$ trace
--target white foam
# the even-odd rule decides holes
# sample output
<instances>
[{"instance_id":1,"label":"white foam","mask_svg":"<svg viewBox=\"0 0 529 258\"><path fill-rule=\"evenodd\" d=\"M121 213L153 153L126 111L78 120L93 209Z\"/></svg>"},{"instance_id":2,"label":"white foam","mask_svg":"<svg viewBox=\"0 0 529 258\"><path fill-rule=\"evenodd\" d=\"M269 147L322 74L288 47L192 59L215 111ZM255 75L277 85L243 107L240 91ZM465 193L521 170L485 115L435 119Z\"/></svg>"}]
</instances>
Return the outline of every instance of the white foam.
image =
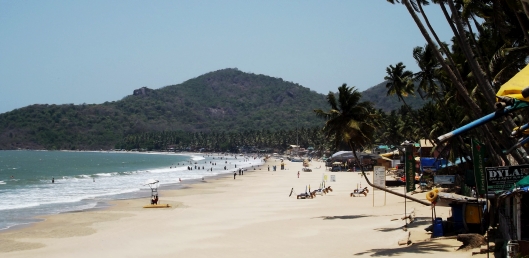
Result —
<instances>
[{"instance_id":1,"label":"white foam","mask_svg":"<svg viewBox=\"0 0 529 258\"><path fill-rule=\"evenodd\" d=\"M205 158L206 157L193 155L191 157L192 160L196 161L200 160L204 160Z\"/></svg>"},{"instance_id":2,"label":"white foam","mask_svg":"<svg viewBox=\"0 0 529 258\"><path fill-rule=\"evenodd\" d=\"M101 199L108 200L112 196L140 191L144 191L147 195L151 192L149 187L143 185L146 180L152 178L160 180L160 185L174 184L179 183L180 179L187 180L228 173L232 173L239 168L250 168L263 162L259 159L250 159L245 161L224 156L220 161L217 156L207 156L214 159L210 160L218 165L213 165L208 162L200 165L201 169L194 169L194 163L191 170L187 170L189 163L180 161L178 166L167 166L147 170L134 170L122 172L105 172L65 177L55 181L55 184L51 184L51 179L40 179L40 183L19 189L12 189L1 193L0 204L0 210L8 210L26 208L42 210L46 209L50 210L52 206L63 207L70 207L70 210L79 208L79 204L67 204L91 199L89 206ZM196 161L206 159L202 156L194 155L190 158ZM10 183L19 179L8 179ZM225 165L229 166L228 170L223 169ZM7 184L3 180L0 184ZM233 168L235 163L238 168ZM214 171L208 170L212 167ZM229 165L224 162L228 161Z\"/></svg>"},{"instance_id":3,"label":"white foam","mask_svg":"<svg viewBox=\"0 0 529 258\"><path fill-rule=\"evenodd\" d=\"M104 177L108 177L112 176L113 173L97 173L94 175Z\"/></svg>"}]
</instances>

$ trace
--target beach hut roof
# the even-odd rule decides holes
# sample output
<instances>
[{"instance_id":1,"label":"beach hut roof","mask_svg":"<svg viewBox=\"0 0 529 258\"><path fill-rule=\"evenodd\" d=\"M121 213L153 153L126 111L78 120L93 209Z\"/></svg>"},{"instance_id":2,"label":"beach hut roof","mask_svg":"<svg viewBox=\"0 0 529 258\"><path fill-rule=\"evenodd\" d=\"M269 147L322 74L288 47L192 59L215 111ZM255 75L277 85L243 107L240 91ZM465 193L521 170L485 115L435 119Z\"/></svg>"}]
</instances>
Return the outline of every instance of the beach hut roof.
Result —
<instances>
[{"instance_id":1,"label":"beach hut roof","mask_svg":"<svg viewBox=\"0 0 529 258\"><path fill-rule=\"evenodd\" d=\"M330 157L333 158L352 158L354 157L352 151L340 151L335 153Z\"/></svg>"},{"instance_id":2,"label":"beach hut roof","mask_svg":"<svg viewBox=\"0 0 529 258\"><path fill-rule=\"evenodd\" d=\"M513 185L509 190L505 191L499 195L499 198L503 198L508 197L514 194L519 193L525 193L529 192L529 176L526 176L520 180Z\"/></svg>"},{"instance_id":3,"label":"beach hut roof","mask_svg":"<svg viewBox=\"0 0 529 258\"><path fill-rule=\"evenodd\" d=\"M517 189L515 188L520 188L529 186L529 176L525 176L525 177L521 179L521 180L516 183L515 184L511 189L512 190Z\"/></svg>"},{"instance_id":4,"label":"beach hut roof","mask_svg":"<svg viewBox=\"0 0 529 258\"><path fill-rule=\"evenodd\" d=\"M331 157L331 159L352 159L355 157L354 156L352 151L341 151L334 153ZM377 154L361 152L357 152L357 156L360 158L358 159L367 158L377 159L381 157L381 156Z\"/></svg>"},{"instance_id":5,"label":"beach hut roof","mask_svg":"<svg viewBox=\"0 0 529 258\"><path fill-rule=\"evenodd\" d=\"M386 153L380 154L380 156L385 157L389 157L395 155L399 155L399 150L394 150L394 151Z\"/></svg>"}]
</instances>

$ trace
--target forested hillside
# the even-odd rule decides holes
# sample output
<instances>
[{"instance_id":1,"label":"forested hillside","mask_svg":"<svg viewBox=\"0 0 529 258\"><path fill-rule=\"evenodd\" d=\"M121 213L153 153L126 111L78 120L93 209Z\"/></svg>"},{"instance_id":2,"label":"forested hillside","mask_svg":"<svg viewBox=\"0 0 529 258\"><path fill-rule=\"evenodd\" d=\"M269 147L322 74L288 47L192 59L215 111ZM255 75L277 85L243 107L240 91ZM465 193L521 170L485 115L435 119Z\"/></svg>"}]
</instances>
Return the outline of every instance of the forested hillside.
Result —
<instances>
[{"instance_id":1,"label":"forested hillside","mask_svg":"<svg viewBox=\"0 0 529 258\"><path fill-rule=\"evenodd\" d=\"M267 76L245 73L235 69L225 69L208 73L180 84L168 86L155 90L146 88L140 89L118 101L94 105L33 105L11 111L0 115L0 149L30 148L35 149L107 149L112 148L127 135L148 132L175 131L198 132L236 132L246 130L259 130L264 129L275 131L282 129L286 130L303 127L323 126L323 121L313 115L313 109L327 108L326 97L298 84Z\"/></svg>"},{"instance_id":2,"label":"forested hillside","mask_svg":"<svg viewBox=\"0 0 529 258\"><path fill-rule=\"evenodd\" d=\"M398 110L403 104L403 102L398 100L397 96L393 95L387 96L387 90L386 86L387 82L383 82L362 92L362 101L368 101L374 104L375 109L381 109L387 113L393 110ZM427 102L421 98L418 93L415 95L409 95L405 97L406 103L413 109L418 109L424 106L424 104Z\"/></svg>"},{"instance_id":3,"label":"forested hillside","mask_svg":"<svg viewBox=\"0 0 529 258\"><path fill-rule=\"evenodd\" d=\"M118 101L87 105L32 105L11 111L0 115L0 149L16 149L20 148L41 149L64 149L68 150L85 149L113 149L128 136L158 132L216 132L232 133L253 130L267 130L271 132L286 131L302 128L322 127L324 122L313 114L313 109L329 109L325 95L317 93L298 84L269 76L242 72L237 69L224 69L205 74L177 85L171 85L155 90L144 87ZM364 92L363 100L372 101L377 109L389 110L398 108L401 104L395 96L386 97L384 85L380 84ZM339 85L330 88L331 91L337 89Z\"/></svg>"}]
</instances>

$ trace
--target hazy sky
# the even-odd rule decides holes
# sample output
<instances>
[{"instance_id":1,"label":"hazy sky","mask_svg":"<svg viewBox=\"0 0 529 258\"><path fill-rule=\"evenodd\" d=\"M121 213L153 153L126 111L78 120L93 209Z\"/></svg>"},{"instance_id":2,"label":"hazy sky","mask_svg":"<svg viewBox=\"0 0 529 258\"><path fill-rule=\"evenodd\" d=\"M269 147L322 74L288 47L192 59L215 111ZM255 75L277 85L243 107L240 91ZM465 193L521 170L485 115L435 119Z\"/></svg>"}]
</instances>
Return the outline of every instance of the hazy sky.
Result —
<instances>
[{"instance_id":1,"label":"hazy sky","mask_svg":"<svg viewBox=\"0 0 529 258\"><path fill-rule=\"evenodd\" d=\"M344 82L363 91L383 81L386 67L402 62L413 72L419 71L411 54L414 46L424 46L425 41L403 4L392 5L383 0L319 0L268 0L264 1L176 0L167 1L97 0L62 1L48 0L0 0L0 113L34 104L91 104L119 100L143 85L153 89L180 83L208 72L226 68L237 68L241 71L271 76L298 83L319 93L334 91ZM451 34L438 5L426 6L426 11L443 41L450 41Z\"/></svg>"}]
</instances>

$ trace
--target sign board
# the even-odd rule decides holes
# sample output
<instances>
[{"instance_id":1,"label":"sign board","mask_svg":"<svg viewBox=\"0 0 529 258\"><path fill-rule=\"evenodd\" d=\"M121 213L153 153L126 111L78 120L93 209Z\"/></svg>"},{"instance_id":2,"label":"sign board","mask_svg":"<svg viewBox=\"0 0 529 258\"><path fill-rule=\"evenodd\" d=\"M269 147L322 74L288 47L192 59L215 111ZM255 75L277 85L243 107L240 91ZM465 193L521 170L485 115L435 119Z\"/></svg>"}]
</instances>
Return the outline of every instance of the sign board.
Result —
<instances>
[{"instance_id":1,"label":"sign board","mask_svg":"<svg viewBox=\"0 0 529 258\"><path fill-rule=\"evenodd\" d=\"M449 185L454 184L455 180L455 175L435 175L434 178L434 184L447 185Z\"/></svg>"},{"instance_id":2,"label":"sign board","mask_svg":"<svg viewBox=\"0 0 529 258\"><path fill-rule=\"evenodd\" d=\"M490 191L502 191L510 189L515 183L522 179L526 176L529 169L529 165L518 165L520 166L498 167L486 167L486 172L488 187L486 188Z\"/></svg>"},{"instance_id":3,"label":"sign board","mask_svg":"<svg viewBox=\"0 0 529 258\"><path fill-rule=\"evenodd\" d=\"M373 183L378 186L383 187L385 187L386 176L385 167L383 166L375 166L373 171L374 171Z\"/></svg>"},{"instance_id":4,"label":"sign board","mask_svg":"<svg viewBox=\"0 0 529 258\"><path fill-rule=\"evenodd\" d=\"M335 175L331 175L330 177L330 181L332 182L336 182L336 178Z\"/></svg>"}]
</instances>

